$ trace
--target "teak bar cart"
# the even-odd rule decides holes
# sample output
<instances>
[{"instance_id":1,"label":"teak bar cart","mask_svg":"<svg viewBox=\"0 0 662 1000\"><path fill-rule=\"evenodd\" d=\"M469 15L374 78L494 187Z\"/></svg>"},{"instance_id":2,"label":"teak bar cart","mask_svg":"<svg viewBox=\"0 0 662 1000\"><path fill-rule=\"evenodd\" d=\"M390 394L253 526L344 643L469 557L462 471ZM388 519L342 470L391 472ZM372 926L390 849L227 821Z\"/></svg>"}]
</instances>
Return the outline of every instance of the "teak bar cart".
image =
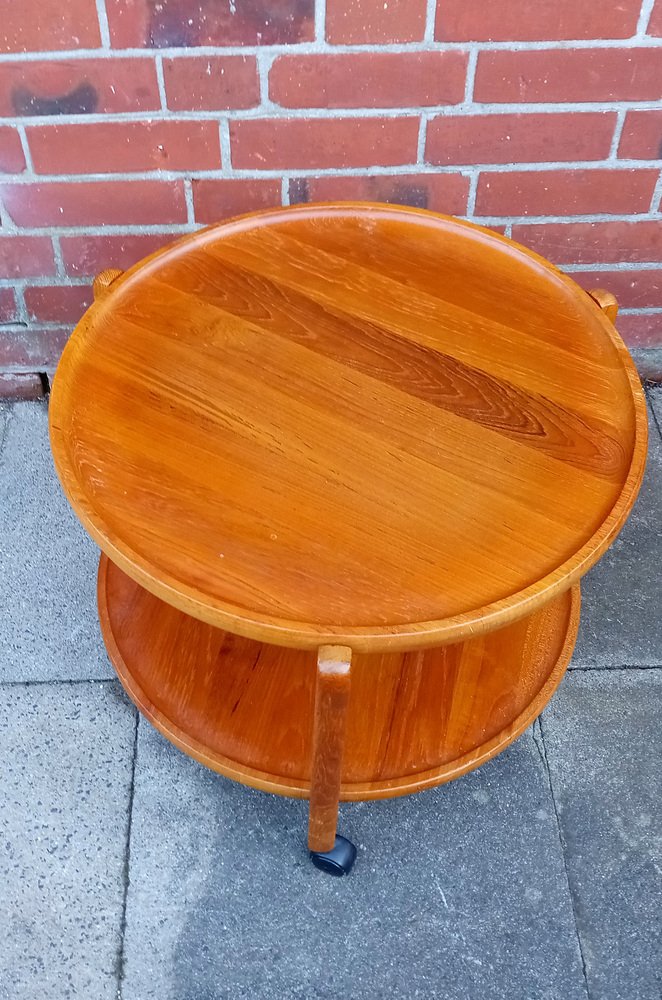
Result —
<instances>
[{"instance_id":1,"label":"teak bar cart","mask_svg":"<svg viewBox=\"0 0 662 1000\"><path fill-rule=\"evenodd\" d=\"M54 383L50 411L52 450L64 490L85 527L102 548L97 597L104 641L120 679L143 714L176 745L212 769L259 789L310 799L309 848L318 867L341 874L351 869L356 848L336 832L339 801L403 795L453 779L497 754L530 725L554 692L570 660L579 623L579 579L611 545L635 499L644 469L647 432L645 402L635 368L613 325L617 305L607 292L588 293L538 255L486 229L428 212L384 205L348 203L304 206L249 215L187 236L125 272L105 271L95 281L95 299L65 349Z\"/></svg>"}]
</instances>

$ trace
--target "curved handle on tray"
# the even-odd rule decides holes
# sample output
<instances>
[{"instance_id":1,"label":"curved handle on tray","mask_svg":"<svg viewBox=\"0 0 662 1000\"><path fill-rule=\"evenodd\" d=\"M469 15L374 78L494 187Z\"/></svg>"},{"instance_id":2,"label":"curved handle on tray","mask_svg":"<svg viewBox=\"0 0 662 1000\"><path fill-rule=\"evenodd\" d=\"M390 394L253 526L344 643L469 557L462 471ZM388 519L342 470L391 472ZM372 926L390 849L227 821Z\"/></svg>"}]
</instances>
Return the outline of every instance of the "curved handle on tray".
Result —
<instances>
[{"instance_id":1,"label":"curved handle on tray","mask_svg":"<svg viewBox=\"0 0 662 1000\"><path fill-rule=\"evenodd\" d=\"M612 293L604 289L597 288L588 292L589 296L593 299L609 320L613 323L615 323L619 308L617 299Z\"/></svg>"},{"instance_id":2,"label":"curved handle on tray","mask_svg":"<svg viewBox=\"0 0 662 1000\"><path fill-rule=\"evenodd\" d=\"M123 272L121 270L109 268L102 271L96 276L93 282L93 289L94 299L98 300L104 297L110 292L112 284Z\"/></svg>"}]
</instances>

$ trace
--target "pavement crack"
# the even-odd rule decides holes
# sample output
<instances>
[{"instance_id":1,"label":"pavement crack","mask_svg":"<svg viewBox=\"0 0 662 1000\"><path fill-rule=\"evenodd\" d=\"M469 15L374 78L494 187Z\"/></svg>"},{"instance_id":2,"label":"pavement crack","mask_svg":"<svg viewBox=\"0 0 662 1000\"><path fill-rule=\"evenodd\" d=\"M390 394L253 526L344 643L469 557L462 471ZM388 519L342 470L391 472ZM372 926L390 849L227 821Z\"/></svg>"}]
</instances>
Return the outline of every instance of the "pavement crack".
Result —
<instances>
[{"instance_id":1,"label":"pavement crack","mask_svg":"<svg viewBox=\"0 0 662 1000\"><path fill-rule=\"evenodd\" d=\"M117 955L116 966L118 981L117 1000L122 1000L123 994L123 987L126 969L125 946L125 938L127 919L127 908L130 877L130 862L133 807L135 788L135 781L138 745L139 714L136 709L135 714L131 776L127 814L127 823L125 841L125 853L123 871L123 895L120 925L120 938Z\"/></svg>"},{"instance_id":2,"label":"pavement crack","mask_svg":"<svg viewBox=\"0 0 662 1000\"><path fill-rule=\"evenodd\" d=\"M70 686L91 684L92 685L101 685L108 684L113 685L119 688L119 682L116 677L97 678L90 677L86 678L43 678L21 679L0 679L0 687L32 687L54 685L66 685Z\"/></svg>"},{"instance_id":3,"label":"pavement crack","mask_svg":"<svg viewBox=\"0 0 662 1000\"><path fill-rule=\"evenodd\" d=\"M13 408L10 406L2 406L0 409L0 413L4 413L6 415L6 419L0 423L0 463L1 463L4 450L7 438L8 438L10 425L13 419Z\"/></svg>"},{"instance_id":4,"label":"pavement crack","mask_svg":"<svg viewBox=\"0 0 662 1000\"><path fill-rule=\"evenodd\" d=\"M565 839L563 835L557 803L554 791L552 778L544 736L542 716L539 716L534 723L532 730L533 740L542 762L546 777L555 817L558 840L560 845L567 886L572 909L575 930L580 957L584 984L587 1000L592 1000L589 988L586 962L579 927L576 903L570 879L567 861Z\"/></svg>"},{"instance_id":5,"label":"pavement crack","mask_svg":"<svg viewBox=\"0 0 662 1000\"><path fill-rule=\"evenodd\" d=\"M660 439L662 439L662 427L658 418L655 408L652 403L653 397L659 394L659 398L662 398L662 392L657 388L648 388L645 393L647 398L648 406L650 412L652 416L652 421L659 435Z\"/></svg>"},{"instance_id":6,"label":"pavement crack","mask_svg":"<svg viewBox=\"0 0 662 1000\"><path fill-rule=\"evenodd\" d=\"M658 671L662 669L662 664L635 664L613 665L593 665L573 666L568 669L573 673L583 673L598 672L613 673L633 671Z\"/></svg>"}]
</instances>

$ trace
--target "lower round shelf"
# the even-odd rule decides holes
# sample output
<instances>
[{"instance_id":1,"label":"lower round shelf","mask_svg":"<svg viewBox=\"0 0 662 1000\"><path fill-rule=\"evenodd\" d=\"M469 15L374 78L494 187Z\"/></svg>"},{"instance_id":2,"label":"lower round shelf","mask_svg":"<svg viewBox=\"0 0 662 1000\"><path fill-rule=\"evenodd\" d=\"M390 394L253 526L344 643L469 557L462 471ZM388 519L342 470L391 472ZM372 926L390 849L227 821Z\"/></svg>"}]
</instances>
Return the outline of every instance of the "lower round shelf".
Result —
<instances>
[{"instance_id":1,"label":"lower round shelf","mask_svg":"<svg viewBox=\"0 0 662 1000\"><path fill-rule=\"evenodd\" d=\"M356 654L352 659L350 704L343 767L342 800L381 798L409 793L453 779L499 753L535 719L554 692L570 660L579 624L580 591L578 585L526 619L460 644L404 653ZM145 716L177 746L207 766L235 780L273 793L308 797L316 660L312 651L287 649L235 636L194 619L148 593L102 555L99 570L98 597L102 633L109 655L127 692Z\"/></svg>"}]
</instances>

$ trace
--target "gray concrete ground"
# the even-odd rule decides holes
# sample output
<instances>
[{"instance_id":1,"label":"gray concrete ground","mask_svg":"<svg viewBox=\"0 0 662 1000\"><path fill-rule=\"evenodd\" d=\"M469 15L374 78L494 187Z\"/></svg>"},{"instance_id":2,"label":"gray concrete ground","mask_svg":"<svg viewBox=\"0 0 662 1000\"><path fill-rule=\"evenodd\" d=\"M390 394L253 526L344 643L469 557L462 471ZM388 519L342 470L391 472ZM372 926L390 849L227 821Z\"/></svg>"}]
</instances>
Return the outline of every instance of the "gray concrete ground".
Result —
<instances>
[{"instance_id":1,"label":"gray concrete ground","mask_svg":"<svg viewBox=\"0 0 662 1000\"><path fill-rule=\"evenodd\" d=\"M312 869L305 852L305 804L242 788L205 770L172 747L135 714L112 675L97 629L94 595L96 553L59 492L48 454L46 412L42 404L18 404L0 411L0 824L0 999L5 1000L118 1000L322 1000L376 998L439 1000L659 1000L662 996L662 626L660 618L662 479L662 440L652 419L649 469L640 500L617 544L585 580L582 633L571 670L540 720L500 757L449 786L403 799L343 805L340 828L360 846L357 864L349 879L333 879ZM651 404L662 421L662 392L652 392Z\"/></svg>"}]
</instances>

